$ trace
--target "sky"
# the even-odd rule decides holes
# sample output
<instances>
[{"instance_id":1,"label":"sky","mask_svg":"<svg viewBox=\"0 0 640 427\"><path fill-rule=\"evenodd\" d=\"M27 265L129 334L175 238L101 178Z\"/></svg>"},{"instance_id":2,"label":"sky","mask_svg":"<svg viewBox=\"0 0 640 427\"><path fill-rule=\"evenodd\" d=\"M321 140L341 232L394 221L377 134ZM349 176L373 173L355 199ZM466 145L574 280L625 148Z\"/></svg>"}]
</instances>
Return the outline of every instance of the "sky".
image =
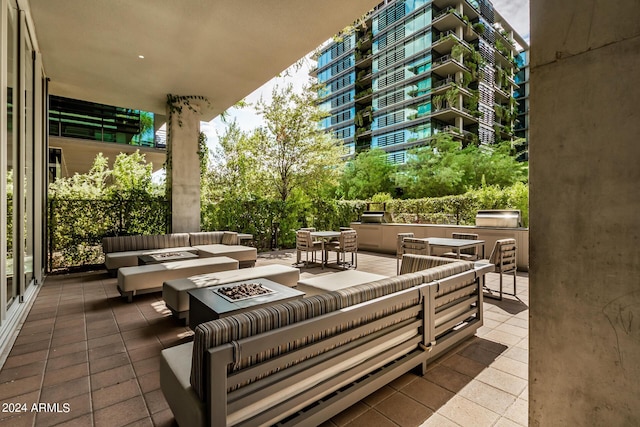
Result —
<instances>
[{"instance_id":1,"label":"sky","mask_svg":"<svg viewBox=\"0 0 640 427\"><path fill-rule=\"evenodd\" d=\"M530 37L529 0L492 0L494 7L507 22L529 43ZM276 85L293 84L295 88L300 88L309 81L308 73L311 62L306 60L303 66L296 72L291 72L289 76L278 77L274 78L245 98L247 102L254 105L262 97L268 102L271 98L271 92ZM236 120L243 130L248 131L258 127L263 123L261 118L251 107L241 109L231 108L228 113L227 123ZM224 134L227 125L218 117L209 122L201 122L201 131L207 135L208 145L211 149L217 145L218 136Z\"/></svg>"}]
</instances>

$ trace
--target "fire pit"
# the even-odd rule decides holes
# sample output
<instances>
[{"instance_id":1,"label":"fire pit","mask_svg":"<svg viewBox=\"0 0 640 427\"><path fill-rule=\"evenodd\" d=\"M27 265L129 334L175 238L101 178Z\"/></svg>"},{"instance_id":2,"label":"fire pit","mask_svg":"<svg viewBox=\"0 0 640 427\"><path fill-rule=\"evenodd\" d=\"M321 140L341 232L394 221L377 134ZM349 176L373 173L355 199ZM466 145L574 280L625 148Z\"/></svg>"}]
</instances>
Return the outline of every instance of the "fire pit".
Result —
<instances>
[{"instance_id":1,"label":"fire pit","mask_svg":"<svg viewBox=\"0 0 640 427\"><path fill-rule=\"evenodd\" d=\"M270 294L275 293L275 291L257 282L251 282L249 283L243 283L233 286L224 286L211 289L216 293L229 301L233 302L247 299Z\"/></svg>"}]
</instances>

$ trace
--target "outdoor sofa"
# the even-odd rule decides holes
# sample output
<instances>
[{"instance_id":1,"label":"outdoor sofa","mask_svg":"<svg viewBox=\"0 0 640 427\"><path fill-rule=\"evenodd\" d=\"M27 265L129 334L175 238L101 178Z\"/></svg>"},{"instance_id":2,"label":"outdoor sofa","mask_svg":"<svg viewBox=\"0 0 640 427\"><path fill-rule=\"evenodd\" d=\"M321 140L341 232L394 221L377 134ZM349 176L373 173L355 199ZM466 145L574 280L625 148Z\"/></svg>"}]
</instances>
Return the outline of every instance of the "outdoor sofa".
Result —
<instances>
[{"instance_id":1,"label":"outdoor sofa","mask_svg":"<svg viewBox=\"0 0 640 427\"><path fill-rule=\"evenodd\" d=\"M239 261L241 267L251 264L249 260L253 259L254 264L257 257L257 249L240 245L237 232L223 231L213 231L211 232L177 233L157 235L142 235L105 237L102 241L102 246L105 257L105 266L111 275L115 277L119 268L138 265L138 257L142 255L182 251L198 254L198 250L193 246L200 245L218 245L215 253L208 252L203 256L228 256Z\"/></svg>"},{"instance_id":2,"label":"outdoor sofa","mask_svg":"<svg viewBox=\"0 0 640 427\"><path fill-rule=\"evenodd\" d=\"M449 260L444 261L418 255L406 255L402 262L411 263L417 270L396 276L234 315L197 325L193 342L162 350L160 380L161 388L179 426L272 425L318 425L411 369L418 367L424 372L427 363L455 345L473 335L482 324L482 290L479 283L488 266L476 268L472 262Z\"/></svg>"}]
</instances>

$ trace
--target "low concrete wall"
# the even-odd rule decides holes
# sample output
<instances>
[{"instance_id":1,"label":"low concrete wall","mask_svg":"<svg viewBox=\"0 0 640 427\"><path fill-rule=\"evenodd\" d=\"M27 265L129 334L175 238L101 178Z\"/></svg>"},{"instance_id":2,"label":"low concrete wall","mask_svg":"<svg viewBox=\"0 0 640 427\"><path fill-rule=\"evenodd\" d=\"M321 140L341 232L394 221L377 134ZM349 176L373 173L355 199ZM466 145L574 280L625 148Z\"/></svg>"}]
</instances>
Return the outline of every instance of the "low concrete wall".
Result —
<instances>
[{"instance_id":1,"label":"low concrete wall","mask_svg":"<svg viewBox=\"0 0 640 427\"><path fill-rule=\"evenodd\" d=\"M358 246L361 250L396 254L397 233L413 232L417 238L435 237L450 238L453 232L474 233L479 234L479 239L485 241L485 258L489 257L497 239L515 238L517 243L517 265L519 270L528 271L529 261L529 228L505 228L483 227L435 224L401 224L397 223L375 224L363 224L358 221L350 224L358 232ZM435 247L435 255L446 251Z\"/></svg>"}]
</instances>

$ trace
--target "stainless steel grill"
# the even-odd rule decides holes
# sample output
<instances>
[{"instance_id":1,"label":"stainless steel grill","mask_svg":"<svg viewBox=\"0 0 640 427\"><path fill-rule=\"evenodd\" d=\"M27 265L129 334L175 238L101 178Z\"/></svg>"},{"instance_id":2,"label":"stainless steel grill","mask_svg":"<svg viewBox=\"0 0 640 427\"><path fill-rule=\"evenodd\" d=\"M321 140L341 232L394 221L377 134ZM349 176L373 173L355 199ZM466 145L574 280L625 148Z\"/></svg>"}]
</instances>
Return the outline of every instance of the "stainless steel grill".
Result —
<instances>
[{"instance_id":1,"label":"stainless steel grill","mask_svg":"<svg viewBox=\"0 0 640 427\"><path fill-rule=\"evenodd\" d=\"M384 211L366 211L362 213L361 218L361 223L386 223L387 221L385 217L386 216Z\"/></svg>"},{"instance_id":2,"label":"stainless steel grill","mask_svg":"<svg viewBox=\"0 0 640 427\"><path fill-rule=\"evenodd\" d=\"M500 227L513 228L522 226L521 214L520 210L478 210L476 217L476 226L483 227Z\"/></svg>"}]
</instances>

